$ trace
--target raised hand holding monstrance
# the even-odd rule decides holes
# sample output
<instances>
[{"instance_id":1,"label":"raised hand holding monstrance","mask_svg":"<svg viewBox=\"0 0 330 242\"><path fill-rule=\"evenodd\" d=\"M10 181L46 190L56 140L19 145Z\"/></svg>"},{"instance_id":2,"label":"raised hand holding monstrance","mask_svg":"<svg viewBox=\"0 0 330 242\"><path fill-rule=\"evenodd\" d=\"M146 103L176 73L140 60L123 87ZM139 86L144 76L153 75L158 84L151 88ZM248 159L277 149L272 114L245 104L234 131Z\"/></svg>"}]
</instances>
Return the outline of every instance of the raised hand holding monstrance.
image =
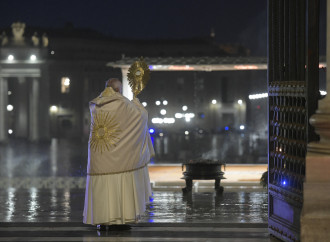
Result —
<instances>
[{"instance_id":1,"label":"raised hand holding monstrance","mask_svg":"<svg viewBox=\"0 0 330 242\"><path fill-rule=\"evenodd\" d=\"M144 61L142 57L141 57L139 61L135 61L130 67L127 75L130 87L131 87L134 97L136 97L145 87L150 78L150 70L148 66Z\"/></svg>"}]
</instances>

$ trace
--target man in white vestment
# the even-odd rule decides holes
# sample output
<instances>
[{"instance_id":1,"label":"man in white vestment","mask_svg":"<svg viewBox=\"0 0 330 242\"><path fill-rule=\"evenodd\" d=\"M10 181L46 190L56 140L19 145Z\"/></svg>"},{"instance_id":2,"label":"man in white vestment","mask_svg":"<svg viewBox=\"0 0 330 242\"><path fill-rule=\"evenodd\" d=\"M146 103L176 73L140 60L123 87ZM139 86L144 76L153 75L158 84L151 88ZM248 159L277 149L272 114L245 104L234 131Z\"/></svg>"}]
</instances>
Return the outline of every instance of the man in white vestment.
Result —
<instances>
[{"instance_id":1,"label":"man in white vestment","mask_svg":"<svg viewBox=\"0 0 330 242\"><path fill-rule=\"evenodd\" d=\"M117 79L111 79L107 82L105 90L99 96L90 102L91 124L90 130L85 200L83 216L83 222L87 224L97 225L100 230L106 229L106 225L123 225L136 222L140 215L144 213L146 205L151 195L151 189L149 175L147 165L154 154L154 150L151 141L147 124L148 122L148 114L137 98L130 101L120 93L122 89L121 82Z\"/></svg>"}]
</instances>

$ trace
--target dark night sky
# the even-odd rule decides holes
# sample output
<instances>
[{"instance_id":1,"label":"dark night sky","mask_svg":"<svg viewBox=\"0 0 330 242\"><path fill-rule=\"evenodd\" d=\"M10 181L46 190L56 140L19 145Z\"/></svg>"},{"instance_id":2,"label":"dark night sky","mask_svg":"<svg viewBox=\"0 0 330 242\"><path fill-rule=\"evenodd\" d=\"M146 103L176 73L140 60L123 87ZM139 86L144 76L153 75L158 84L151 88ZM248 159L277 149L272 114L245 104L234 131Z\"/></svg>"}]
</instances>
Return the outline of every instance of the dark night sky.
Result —
<instances>
[{"instance_id":1,"label":"dark night sky","mask_svg":"<svg viewBox=\"0 0 330 242\"><path fill-rule=\"evenodd\" d=\"M257 55L266 55L267 23L267 0L235 0L231 1L225 0L139 0L133 1L87 0L0 0L0 28L8 27L15 21L19 20L24 22L29 26L52 27L62 27L70 21L76 27L93 29L108 35L121 38L157 39L162 38L187 38L208 36L212 27L215 31L217 41L223 43L240 43L248 47Z\"/></svg>"}]
</instances>

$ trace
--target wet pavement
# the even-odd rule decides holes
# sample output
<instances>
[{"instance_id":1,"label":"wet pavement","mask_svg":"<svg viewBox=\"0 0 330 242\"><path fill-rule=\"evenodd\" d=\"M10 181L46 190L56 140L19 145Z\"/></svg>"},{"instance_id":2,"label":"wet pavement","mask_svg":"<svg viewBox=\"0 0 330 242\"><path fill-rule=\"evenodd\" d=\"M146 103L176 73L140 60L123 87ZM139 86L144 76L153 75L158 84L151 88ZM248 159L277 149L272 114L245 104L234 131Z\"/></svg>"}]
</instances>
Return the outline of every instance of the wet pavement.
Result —
<instances>
[{"instance_id":1,"label":"wet pavement","mask_svg":"<svg viewBox=\"0 0 330 242\"><path fill-rule=\"evenodd\" d=\"M0 241L167 241L216 241L219 237L229 241L247 241L270 241L267 227L267 192L259 186L225 186L224 194L217 194L211 186L204 189L198 189L198 182L192 193L185 195L181 192L182 185L173 189L164 182L163 186L169 189L160 189L156 186L145 213L141 218L138 224L134 225L130 232L110 233L96 232L95 227L82 224L82 216L84 200L84 192L87 156L84 149L67 141L54 141L50 144L25 144L21 142L12 142L5 146L0 146Z\"/></svg>"},{"instance_id":2,"label":"wet pavement","mask_svg":"<svg viewBox=\"0 0 330 242\"><path fill-rule=\"evenodd\" d=\"M169 191L154 191L153 197L151 198L146 211L139 222L144 223L267 223L267 193L263 191L247 192L242 191L238 192L225 191L222 195L218 195L214 192L194 192L189 195L185 195L181 192ZM26 189L21 189L9 188L0 190L0 222L82 222L82 216L84 197L84 189L38 189L34 188Z\"/></svg>"}]
</instances>

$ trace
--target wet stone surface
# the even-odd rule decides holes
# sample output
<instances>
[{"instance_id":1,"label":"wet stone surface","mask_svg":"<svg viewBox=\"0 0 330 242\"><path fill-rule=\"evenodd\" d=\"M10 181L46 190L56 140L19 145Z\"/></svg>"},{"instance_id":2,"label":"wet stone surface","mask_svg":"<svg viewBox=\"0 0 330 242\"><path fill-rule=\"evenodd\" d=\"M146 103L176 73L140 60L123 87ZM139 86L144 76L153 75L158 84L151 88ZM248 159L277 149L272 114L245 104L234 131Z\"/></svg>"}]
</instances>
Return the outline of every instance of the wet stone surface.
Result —
<instances>
[{"instance_id":1,"label":"wet stone surface","mask_svg":"<svg viewBox=\"0 0 330 242\"><path fill-rule=\"evenodd\" d=\"M218 195L214 192L201 192L195 193L185 196L181 192L167 191L156 191L147 206L147 210L140 220L141 223L267 223L267 193L264 191L246 192L242 191L236 192L225 192L221 195ZM82 222L82 217L84 198L84 189L38 189L34 188L26 189L21 189L9 188L0 190L0 222Z\"/></svg>"}]
</instances>

